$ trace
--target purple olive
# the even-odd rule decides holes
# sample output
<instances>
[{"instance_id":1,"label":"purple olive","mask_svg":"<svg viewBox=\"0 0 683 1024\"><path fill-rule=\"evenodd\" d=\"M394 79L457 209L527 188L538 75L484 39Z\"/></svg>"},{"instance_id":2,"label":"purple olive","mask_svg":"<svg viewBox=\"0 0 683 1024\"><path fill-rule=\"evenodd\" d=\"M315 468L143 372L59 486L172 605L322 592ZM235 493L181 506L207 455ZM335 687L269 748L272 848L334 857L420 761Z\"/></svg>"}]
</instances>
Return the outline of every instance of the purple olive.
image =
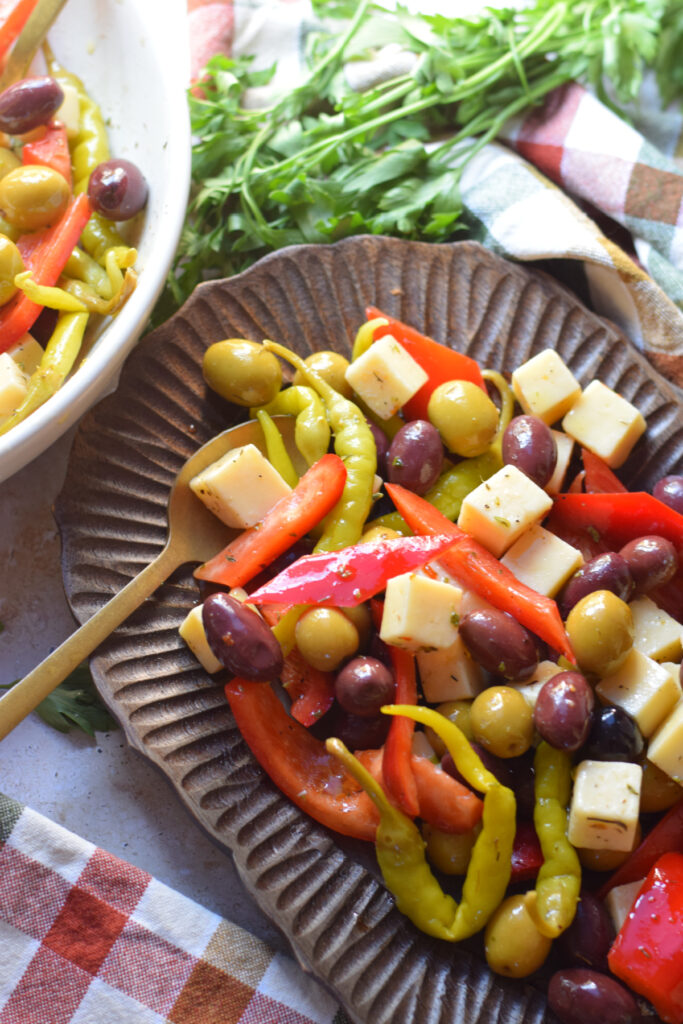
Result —
<instances>
[{"instance_id":1,"label":"purple olive","mask_svg":"<svg viewBox=\"0 0 683 1024\"><path fill-rule=\"evenodd\" d=\"M147 201L148 189L146 181L138 167L130 161L123 159L112 159L98 165L91 174L88 185L88 196L93 207L101 216L113 221L124 221L130 219L143 209Z\"/></svg>"},{"instance_id":2,"label":"purple olive","mask_svg":"<svg viewBox=\"0 0 683 1024\"><path fill-rule=\"evenodd\" d=\"M645 594L657 587L670 581L678 570L678 558L675 546L665 537L650 535L633 540L622 547L619 553L628 566L635 585L635 593L639 595Z\"/></svg>"},{"instance_id":3,"label":"purple olive","mask_svg":"<svg viewBox=\"0 0 683 1024\"><path fill-rule=\"evenodd\" d=\"M459 629L461 637L473 659L485 669L509 680L518 681L528 678L537 666L537 650L532 634L512 616L496 609L479 609L465 615L460 623Z\"/></svg>"},{"instance_id":4,"label":"purple olive","mask_svg":"<svg viewBox=\"0 0 683 1024\"><path fill-rule=\"evenodd\" d=\"M587 890L582 890L574 919L569 927L558 939L557 946L563 962L569 966L588 967L608 971L607 955L615 937L615 929L611 918L603 902Z\"/></svg>"},{"instance_id":5,"label":"purple olive","mask_svg":"<svg viewBox=\"0 0 683 1024\"><path fill-rule=\"evenodd\" d=\"M64 100L63 90L55 79L44 76L23 79L10 86L0 94L0 130L10 135L21 135L49 122Z\"/></svg>"},{"instance_id":6,"label":"purple olive","mask_svg":"<svg viewBox=\"0 0 683 1024\"><path fill-rule=\"evenodd\" d=\"M387 461L389 449L389 441L386 435L382 429L370 420L366 420L367 424L372 434L375 441L377 456L377 472L383 479L387 479Z\"/></svg>"},{"instance_id":7,"label":"purple olive","mask_svg":"<svg viewBox=\"0 0 683 1024\"><path fill-rule=\"evenodd\" d=\"M653 493L654 497L679 513L683 515L683 475L669 475L659 480L653 489Z\"/></svg>"},{"instance_id":8,"label":"purple olive","mask_svg":"<svg viewBox=\"0 0 683 1024\"><path fill-rule=\"evenodd\" d=\"M353 715L364 717L372 717L378 715L382 706L393 701L396 687L395 680L390 670L382 661L368 656L359 656L347 663L336 676L334 686L336 699L344 710Z\"/></svg>"},{"instance_id":9,"label":"purple olive","mask_svg":"<svg viewBox=\"0 0 683 1024\"><path fill-rule=\"evenodd\" d=\"M431 423L425 420L416 420L408 423L397 432L391 443L387 459L387 471L388 479L391 483L398 484L419 495L425 494L436 482L440 474L443 462L443 446L439 432Z\"/></svg>"},{"instance_id":10,"label":"purple olive","mask_svg":"<svg viewBox=\"0 0 683 1024\"><path fill-rule=\"evenodd\" d=\"M202 607L202 620L210 648L221 664L233 674L251 681L266 682L277 679L282 670L283 662L282 650L271 630L258 613L225 593L215 593L206 598Z\"/></svg>"},{"instance_id":11,"label":"purple olive","mask_svg":"<svg viewBox=\"0 0 683 1024\"><path fill-rule=\"evenodd\" d=\"M548 988L548 1007L563 1024L640 1024L641 1016L637 1003L627 988L608 975L592 970L581 968L569 968L555 972L550 980Z\"/></svg>"},{"instance_id":12,"label":"purple olive","mask_svg":"<svg viewBox=\"0 0 683 1024\"><path fill-rule=\"evenodd\" d=\"M594 760L634 762L638 760L644 748L644 739L637 724L626 711L617 706L608 705L594 708L591 725L582 753L582 757Z\"/></svg>"},{"instance_id":13,"label":"purple olive","mask_svg":"<svg viewBox=\"0 0 683 1024\"><path fill-rule=\"evenodd\" d=\"M502 442L502 454L504 465L514 465L540 487L544 487L552 477L557 459L557 445L549 427L540 418L530 415L520 415L511 420L504 432Z\"/></svg>"},{"instance_id":14,"label":"purple olive","mask_svg":"<svg viewBox=\"0 0 683 1024\"><path fill-rule=\"evenodd\" d=\"M557 601L562 617L566 618L576 603L588 594L598 590L609 590L624 601L628 601L634 591L634 584L628 564L621 554L608 552L589 559L567 582L558 596Z\"/></svg>"},{"instance_id":15,"label":"purple olive","mask_svg":"<svg viewBox=\"0 0 683 1024\"><path fill-rule=\"evenodd\" d=\"M581 673L574 671L564 671L555 675L544 684L538 695L534 710L534 724L541 737L553 747L568 752L576 751L582 746L588 736L591 725L591 716L595 702L593 690Z\"/></svg>"}]
</instances>

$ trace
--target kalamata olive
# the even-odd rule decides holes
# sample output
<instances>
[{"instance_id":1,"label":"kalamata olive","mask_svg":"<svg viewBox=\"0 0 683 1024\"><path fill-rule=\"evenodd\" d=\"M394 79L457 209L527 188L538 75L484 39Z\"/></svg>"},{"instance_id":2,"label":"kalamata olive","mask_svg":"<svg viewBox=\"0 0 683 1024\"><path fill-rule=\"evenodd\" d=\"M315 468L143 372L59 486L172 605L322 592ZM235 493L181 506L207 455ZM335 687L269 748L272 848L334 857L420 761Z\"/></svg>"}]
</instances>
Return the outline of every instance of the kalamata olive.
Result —
<instances>
[{"instance_id":1,"label":"kalamata olive","mask_svg":"<svg viewBox=\"0 0 683 1024\"><path fill-rule=\"evenodd\" d=\"M652 494L659 500L681 514L683 514L683 475L669 475L659 480L655 485Z\"/></svg>"},{"instance_id":2,"label":"kalamata olive","mask_svg":"<svg viewBox=\"0 0 683 1024\"><path fill-rule=\"evenodd\" d=\"M225 593L217 593L207 597L203 604L202 619L208 642L216 658L233 674L249 680L266 682L276 679L282 670L283 658L280 646L271 630L257 612Z\"/></svg>"},{"instance_id":3,"label":"kalamata olive","mask_svg":"<svg viewBox=\"0 0 683 1024\"><path fill-rule=\"evenodd\" d=\"M459 628L461 637L473 659L484 668L509 680L518 681L529 677L537 666L537 649L531 634L511 615L496 609L480 609L468 613L462 618Z\"/></svg>"},{"instance_id":4,"label":"kalamata olive","mask_svg":"<svg viewBox=\"0 0 683 1024\"><path fill-rule=\"evenodd\" d=\"M634 584L629 567L622 555L613 551L597 555L585 562L583 566L575 572L567 582L558 596L557 601L562 617L566 618L573 607L580 599L597 590L609 590L624 601L628 601L633 594Z\"/></svg>"},{"instance_id":5,"label":"kalamata olive","mask_svg":"<svg viewBox=\"0 0 683 1024\"><path fill-rule=\"evenodd\" d=\"M643 751L644 741L636 722L619 706L602 706L594 709L590 728L582 754L587 759L607 761L636 761Z\"/></svg>"},{"instance_id":6,"label":"kalamata olive","mask_svg":"<svg viewBox=\"0 0 683 1024\"><path fill-rule=\"evenodd\" d=\"M433 391L428 404L428 419L438 430L447 448L457 454L467 458L482 454L489 446L497 430L499 417L497 408L486 392L475 384L462 380L453 380L441 384Z\"/></svg>"},{"instance_id":7,"label":"kalamata olive","mask_svg":"<svg viewBox=\"0 0 683 1024\"><path fill-rule=\"evenodd\" d=\"M576 751L585 741L591 726L591 715L595 701L593 690L581 673L573 671L563 671L554 676L545 683L538 694L534 710L534 724L541 737L554 747L567 752Z\"/></svg>"},{"instance_id":8,"label":"kalamata olive","mask_svg":"<svg viewBox=\"0 0 683 1024\"><path fill-rule=\"evenodd\" d=\"M557 946L562 962L570 966L590 967L599 970L608 971L607 954L615 937L615 929L611 918L603 902L587 890L582 890L573 922L557 941Z\"/></svg>"},{"instance_id":9,"label":"kalamata olive","mask_svg":"<svg viewBox=\"0 0 683 1024\"><path fill-rule=\"evenodd\" d=\"M382 706L393 701L395 690L395 680L390 670L379 660L366 656L359 656L347 663L336 676L334 685L335 695L342 708L351 714L363 717L372 717L378 715Z\"/></svg>"},{"instance_id":10,"label":"kalamata olive","mask_svg":"<svg viewBox=\"0 0 683 1024\"><path fill-rule=\"evenodd\" d=\"M343 709L339 705L335 705L333 710L330 714L329 723L325 723L327 734L340 738L351 751L366 750L375 750L382 746L386 739L391 721L390 716L381 714L373 717L364 717L350 714Z\"/></svg>"},{"instance_id":11,"label":"kalamata olive","mask_svg":"<svg viewBox=\"0 0 683 1024\"><path fill-rule=\"evenodd\" d=\"M0 130L10 135L21 135L49 122L52 116L62 104L64 97L63 90L55 79L45 76L23 79L11 85L0 94Z\"/></svg>"},{"instance_id":12,"label":"kalamata olive","mask_svg":"<svg viewBox=\"0 0 683 1024\"><path fill-rule=\"evenodd\" d=\"M596 590L582 598L571 610L566 621L566 631L581 670L601 677L616 671L632 648L635 630L631 610L625 602L608 590Z\"/></svg>"},{"instance_id":13,"label":"kalamata olive","mask_svg":"<svg viewBox=\"0 0 683 1024\"><path fill-rule=\"evenodd\" d=\"M504 465L514 465L540 487L545 487L554 472L557 459L557 445L550 429L541 419L532 415L518 415L511 420L504 432L502 442L502 454Z\"/></svg>"},{"instance_id":14,"label":"kalamata olive","mask_svg":"<svg viewBox=\"0 0 683 1024\"><path fill-rule=\"evenodd\" d=\"M491 753L501 758L509 758L516 757L524 753L530 748L533 738L533 712L531 706L516 688L508 686L491 686L479 693L472 703L470 722L475 741L483 746Z\"/></svg>"},{"instance_id":15,"label":"kalamata olive","mask_svg":"<svg viewBox=\"0 0 683 1024\"><path fill-rule=\"evenodd\" d=\"M113 221L125 221L139 213L146 205L148 194L147 182L138 167L131 161L119 158L100 163L90 175L88 186L88 196L93 207L101 216Z\"/></svg>"},{"instance_id":16,"label":"kalamata olive","mask_svg":"<svg viewBox=\"0 0 683 1024\"><path fill-rule=\"evenodd\" d=\"M635 593L639 595L645 594L672 579L678 568L678 558L675 546L666 538L654 534L634 539L622 547L619 553L627 564L635 585Z\"/></svg>"},{"instance_id":17,"label":"kalamata olive","mask_svg":"<svg viewBox=\"0 0 683 1024\"><path fill-rule=\"evenodd\" d=\"M443 462L443 446L438 430L426 420L415 420L408 423L397 432L390 445L387 460L387 472L389 481L402 486L420 495L425 494L433 485L439 477Z\"/></svg>"},{"instance_id":18,"label":"kalamata olive","mask_svg":"<svg viewBox=\"0 0 683 1024\"><path fill-rule=\"evenodd\" d=\"M548 1006L563 1024L639 1024L641 1016L637 1003L627 988L608 975L593 970L581 968L568 968L556 972L550 980L548 988Z\"/></svg>"},{"instance_id":19,"label":"kalamata olive","mask_svg":"<svg viewBox=\"0 0 683 1024\"><path fill-rule=\"evenodd\" d=\"M377 456L377 472L384 480L388 479L388 464L389 440L383 430L369 419L367 423L375 441Z\"/></svg>"}]
</instances>

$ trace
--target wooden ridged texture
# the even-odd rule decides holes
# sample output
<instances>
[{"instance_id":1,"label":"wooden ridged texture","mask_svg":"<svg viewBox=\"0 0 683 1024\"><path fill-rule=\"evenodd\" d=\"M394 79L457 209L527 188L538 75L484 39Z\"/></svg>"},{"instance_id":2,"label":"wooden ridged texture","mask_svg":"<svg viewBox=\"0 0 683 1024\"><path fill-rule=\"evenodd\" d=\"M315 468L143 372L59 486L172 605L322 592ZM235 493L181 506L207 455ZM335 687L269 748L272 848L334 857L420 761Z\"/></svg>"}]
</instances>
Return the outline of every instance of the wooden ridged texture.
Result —
<instances>
[{"instance_id":1,"label":"wooden ridged texture","mask_svg":"<svg viewBox=\"0 0 683 1024\"><path fill-rule=\"evenodd\" d=\"M146 338L126 363L118 390L87 415L79 431L56 512L63 539L63 567L68 596L77 617L84 621L160 551L166 536L166 495L183 461L210 436L239 419L243 413L207 392L200 372L202 353L209 344L226 337L273 338L305 355L321 347L346 353L370 303L497 369L510 370L544 347L556 348L584 384L597 376L639 406L648 421L648 434L623 472L634 488L648 488L660 476L683 467L683 425L678 397L614 327L586 311L570 293L546 275L503 261L475 244L433 245L363 237L330 246L308 246L277 252L237 278L202 285L174 318ZM401 917L378 879L371 849L338 838L308 819L275 789L254 761L236 729L219 685L202 671L179 638L176 628L197 598L190 567L182 569L101 647L91 665L98 688L132 745L159 767L201 826L232 851L246 889L289 938L300 961L338 996L353 1020L367 1024L533 1024L548 1019L542 993L532 986L491 975L483 961L479 944L458 948L426 938Z\"/></svg>"}]
</instances>

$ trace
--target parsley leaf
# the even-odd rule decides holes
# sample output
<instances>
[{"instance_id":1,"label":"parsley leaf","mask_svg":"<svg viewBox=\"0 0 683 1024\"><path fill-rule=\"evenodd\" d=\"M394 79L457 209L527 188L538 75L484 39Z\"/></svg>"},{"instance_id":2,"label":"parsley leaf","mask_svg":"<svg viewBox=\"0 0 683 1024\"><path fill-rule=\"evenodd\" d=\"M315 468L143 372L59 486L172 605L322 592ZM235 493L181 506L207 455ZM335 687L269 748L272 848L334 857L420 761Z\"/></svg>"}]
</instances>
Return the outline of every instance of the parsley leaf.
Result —
<instances>
[{"instance_id":1,"label":"parsley leaf","mask_svg":"<svg viewBox=\"0 0 683 1024\"><path fill-rule=\"evenodd\" d=\"M35 709L40 718L50 726L63 733L69 732L73 726L79 729L94 738L95 731L109 731L118 728L116 721L112 718L100 699L93 682L87 663L83 663L76 669L43 700ZM10 689L14 683L0 685L0 689Z\"/></svg>"}]
</instances>

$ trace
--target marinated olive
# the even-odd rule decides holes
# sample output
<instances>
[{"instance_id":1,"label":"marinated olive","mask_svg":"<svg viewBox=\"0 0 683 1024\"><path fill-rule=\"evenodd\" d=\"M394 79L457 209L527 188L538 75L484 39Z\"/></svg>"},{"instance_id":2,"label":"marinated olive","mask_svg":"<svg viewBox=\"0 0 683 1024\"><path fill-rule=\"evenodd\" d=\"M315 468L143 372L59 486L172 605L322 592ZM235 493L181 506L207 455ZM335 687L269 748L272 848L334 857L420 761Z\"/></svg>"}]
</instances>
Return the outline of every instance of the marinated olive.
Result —
<instances>
[{"instance_id":1,"label":"marinated olive","mask_svg":"<svg viewBox=\"0 0 683 1024\"><path fill-rule=\"evenodd\" d=\"M431 395L428 405L428 418L439 432L446 447L455 453L464 457L472 457L483 453L492 441L498 426L498 412L491 398L478 386L468 381L454 380L439 385Z\"/></svg>"},{"instance_id":2,"label":"marinated olive","mask_svg":"<svg viewBox=\"0 0 683 1024\"><path fill-rule=\"evenodd\" d=\"M420 495L424 495L436 482L440 474L443 462L443 446L438 430L426 420L416 420L408 423L397 432L390 445L387 460L387 470L388 480Z\"/></svg>"},{"instance_id":3,"label":"marinated olive","mask_svg":"<svg viewBox=\"0 0 683 1024\"><path fill-rule=\"evenodd\" d=\"M359 644L359 636L355 625L340 610L333 608L313 608L302 615L296 624L295 631L296 644L303 658L315 668L325 671L335 671L345 661L357 652Z\"/></svg>"},{"instance_id":4,"label":"marinated olive","mask_svg":"<svg viewBox=\"0 0 683 1024\"><path fill-rule=\"evenodd\" d=\"M643 772L641 785L640 808L642 813L658 812L666 810L683 798L683 787L672 778L647 759L643 759L642 764Z\"/></svg>"},{"instance_id":5,"label":"marinated olive","mask_svg":"<svg viewBox=\"0 0 683 1024\"><path fill-rule=\"evenodd\" d=\"M8 173L21 165L21 162L12 150L6 147L0 146L0 179Z\"/></svg>"},{"instance_id":6,"label":"marinated olive","mask_svg":"<svg viewBox=\"0 0 683 1024\"><path fill-rule=\"evenodd\" d=\"M422 827L422 833L426 843L426 850L428 858L436 869L447 875L466 875L472 849L481 830L480 824L468 832L460 834L448 833L424 823Z\"/></svg>"},{"instance_id":7,"label":"marinated olive","mask_svg":"<svg viewBox=\"0 0 683 1024\"><path fill-rule=\"evenodd\" d=\"M594 709L589 733L582 753L585 758L606 761L636 761L642 753L644 741L637 724L623 708L616 706L602 706Z\"/></svg>"},{"instance_id":8,"label":"marinated olive","mask_svg":"<svg viewBox=\"0 0 683 1024\"><path fill-rule=\"evenodd\" d=\"M653 495L659 500L681 514L683 514L683 475L670 475L659 480L653 489Z\"/></svg>"},{"instance_id":9,"label":"marinated olive","mask_svg":"<svg viewBox=\"0 0 683 1024\"><path fill-rule=\"evenodd\" d=\"M534 723L541 737L554 747L567 752L576 751L585 741L591 726L591 715L595 701L593 691L581 673L572 671L564 671L554 676L545 683L538 694L534 710Z\"/></svg>"},{"instance_id":10,"label":"marinated olive","mask_svg":"<svg viewBox=\"0 0 683 1024\"><path fill-rule=\"evenodd\" d=\"M462 640L474 660L487 670L513 681L518 681L528 678L535 670L538 660L536 644L530 632L511 615L496 609L480 609L468 613L461 619L459 630Z\"/></svg>"},{"instance_id":11,"label":"marinated olive","mask_svg":"<svg viewBox=\"0 0 683 1024\"><path fill-rule=\"evenodd\" d=\"M0 234L0 305L7 303L18 290L14 282L15 276L24 270L24 262L16 244L4 235Z\"/></svg>"},{"instance_id":12,"label":"marinated olive","mask_svg":"<svg viewBox=\"0 0 683 1024\"><path fill-rule=\"evenodd\" d=\"M481 761L483 765L502 784L510 787L512 782L513 774L509 764L512 759L504 759L493 754L479 743L471 740L470 745ZM472 788L465 778L459 772L451 755L447 752L441 756L441 766L444 771L463 785Z\"/></svg>"},{"instance_id":13,"label":"marinated olive","mask_svg":"<svg viewBox=\"0 0 683 1024\"><path fill-rule=\"evenodd\" d=\"M589 559L567 582L558 596L557 601L562 616L566 618L573 607L580 599L597 590L608 590L624 601L628 601L633 594L634 584L628 564L621 554L613 552L607 552Z\"/></svg>"},{"instance_id":14,"label":"marinated olive","mask_svg":"<svg viewBox=\"0 0 683 1024\"><path fill-rule=\"evenodd\" d=\"M389 440L384 432L381 428L371 421L367 420L367 424L373 436L375 442L377 462L377 472L383 479L387 479L387 464L389 449Z\"/></svg>"},{"instance_id":15,"label":"marinated olive","mask_svg":"<svg viewBox=\"0 0 683 1024\"><path fill-rule=\"evenodd\" d=\"M497 909L487 925L484 936L486 960L491 970L506 977L517 978L526 977L541 967L550 952L552 940L539 932L528 909L528 897L526 893L507 897Z\"/></svg>"},{"instance_id":16,"label":"marinated olive","mask_svg":"<svg viewBox=\"0 0 683 1024\"><path fill-rule=\"evenodd\" d=\"M466 700L455 700L442 703L435 709L458 727L468 740L473 740L470 722L470 716L471 702ZM446 752L446 746L441 739L430 727L426 727L425 731L430 743L437 754L442 758Z\"/></svg>"},{"instance_id":17,"label":"marinated olive","mask_svg":"<svg viewBox=\"0 0 683 1024\"><path fill-rule=\"evenodd\" d=\"M46 125L61 105L64 98L63 90L56 80L46 76L23 79L11 85L0 94L0 130L10 135L22 135L41 125Z\"/></svg>"},{"instance_id":18,"label":"marinated olive","mask_svg":"<svg viewBox=\"0 0 683 1024\"><path fill-rule=\"evenodd\" d=\"M581 865L588 870L599 872L612 872L618 868L630 857L631 851L619 851L608 848L595 849L576 847ZM631 849L635 849L640 843L642 835L642 829L639 821L636 825L634 841Z\"/></svg>"},{"instance_id":19,"label":"marinated olive","mask_svg":"<svg viewBox=\"0 0 683 1024\"><path fill-rule=\"evenodd\" d=\"M352 751L375 750L381 747L385 742L391 722L390 717L382 714L372 717L363 717L350 714L342 709L339 705L335 705L324 723L327 735L332 735L338 738Z\"/></svg>"},{"instance_id":20,"label":"marinated olive","mask_svg":"<svg viewBox=\"0 0 683 1024\"><path fill-rule=\"evenodd\" d=\"M634 582L636 595L646 594L655 588L670 581L678 570L678 558L675 546L666 538L654 535L639 537L623 546L619 552L627 564Z\"/></svg>"},{"instance_id":21,"label":"marinated olive","mask_svg":"<svg viewBox=\"0 0 683 1024\"><path fill-rule=\"evenodd\" d=\"M355 626L358 632L359 640L359 650L364 650L369 643L372 632L372 619L368 604L363 603L352 607L344 607L340 609L343 613Z\"/></svg>"},{"instance_id":22,"label":"marinated olive","mask_svg":"<svg viewBox=\"0 0 683 1024\"><path fill-rule=\"evenodd\" d=\"M566 631L581 670L604 677L617 669L633 646L634 626L630 607L609 590L598 590L585 596L572 608L566 621Z\"/></svg>"},{"instance_id":23,"label":"marinated olive","mask_svg":"<svg viewBox=\"0 0 683 1024\"><path fill-rule=\"evenodd\" d=\"M254 342L244 339L228 339L211 344L203 356L203 375L209 387L227 400L241 406L248 407L266 404L276 397L282 385L282 368L275 355Z\"/></svg>"},{"instance_id":24,"label":"marinated olive","mask_svg":"<svg viewBox=\"0 0 683 1024\"><path fill-rule=\"evenodd\" d=\"M475 741L482 744L488 751L501 758L509 758L519 756L530 748L533 737L533 713L530 705L518 690L507 686L492 686L481 692L473 702L471 710L471 726Z\"/></svg>"},{"instance_id":25,"label":"marinated olive","mask_svg":"<svg viewBox=\"0 0 683 1024\"><path fill-rule=\"evenodd\" d=\"M105 218L114 221L126 221L138 214L146 204L148 196L148 188L147 183L140 169L131 161L119 158L100 163L91 173L88 183L88 195L93 209Z\"/></svg>"},{"instance_id":26,"label":"marinated olive","mask_svg":"<svg viewBox=\"0 0 683 1024\"><path fill-rule=\"evenodd\" d=\"M3 215L9 222L25 231L32 231L52 225L61 217L67 206L70 196L70 188L65 178L58 172L52 168L40 165L22 165L4 176L0 181L0 209Z\"/></svg>"},{"instance_id":27,"label":"marinated olive","mask_svg":"<svg viewBox=\"0 0 683 1024\"><path fill-rule=\"evenodd\" d=\"M340 353L330 350L320 350L309 355L304 361L308 367L314 370L327 381L334 390L348 398L352 397L352 389L344 377L349 364L348 360ZM294 385L308 385L301 371L297 370L293 379Z\"/></svg>"},{"instance_id":28,"label":"marinated olive","mask_svg":"<svg viewBox=\"0 0 683 1024\"><path fill-rule=\"evenodd\" d=\"M640 1024L641 1013L635 1000L627 988L610 976L596 971L577 967L560 970L551 977L548 987L548 1007L563 1024Z\"/></svg>"},{"instance_id":29,"label":"marinated olive","mask_svg":"<svg viewBox=\"0 0 683 1024\"><path fill-rule=\"evenodd\" d=\"M587 890L581 890L574 919L569 927L559 938L557 944L563 963L574 966L586 966L601 970L607 970L607 954L615 937L615 929L611 918L603 902Z\"/></svg>"},{"instance_id":30,"label":"marinated olive","mask_svg":"<svg viewBox=\"0 0 683 1024\"><path fill-rule=\"evenodd\" d=\"M206 598L202 607L202 619L208 643L216 658L233 674L249 680L266 682L276 679L282 670L283 658L280 646L270 629L258 613L246 605L225 593L215 593Z\"/></svg>"},{"instance_id":31,"label":"marinated olive","mask_svg":"<svg viewBox=\"0 0 683 1024\"><path fill-rule=\"evenodd\" d=\"M334 686L336 698L342 708L351 714L363 717L373 717L379 714L382 706L393 702L395 691L395 680L390 670L380 660L365 656L358 656L347 663L336 676Z\"/></svg>"},{"instance_id":32,"label":"marinated olive","mask_svg":"<svg viewBox=\"0 0 683 1024\"><path fill-rule=\"evenodd\" d=\"M368 542L389 539L395 539L401 535L397 531L390 527L381 526L373 526L371 522L368 527L363 533L360 541L364 543Z\"/></svg>"},{"instance_id":33,"label":"marinated olive","mask_svg":"<svg viewBox=\"0 0 683 1024\"><path fill-rule=\"evenodd\" d=\"M557 446L550 428L538 417L531 415L519 415L511 420L504 432L502 442L502 454L504 465L514 465L540 487L544 487L552 477L557 459Z\"/></svg>"}]
</instances>

